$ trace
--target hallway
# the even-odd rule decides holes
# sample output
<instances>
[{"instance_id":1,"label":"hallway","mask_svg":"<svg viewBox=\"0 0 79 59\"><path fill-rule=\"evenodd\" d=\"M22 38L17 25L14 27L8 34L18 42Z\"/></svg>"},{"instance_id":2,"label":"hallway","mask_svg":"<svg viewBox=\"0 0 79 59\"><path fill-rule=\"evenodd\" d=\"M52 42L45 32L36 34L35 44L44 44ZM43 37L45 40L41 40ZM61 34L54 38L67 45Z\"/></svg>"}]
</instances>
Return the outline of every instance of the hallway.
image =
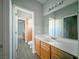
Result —
<instances>
[{"instance_id":1,"label":"hallway","mask_svg":"<svg viewBox=\"0 0 79 59\"><path fill-rule=\"evenodd\" d=\"M19 45L17 53L18 54L16 59L40 59L38 56L33 54L32 51L26 43L21 39L19 41Z\"/></svg>"}]
</instances>

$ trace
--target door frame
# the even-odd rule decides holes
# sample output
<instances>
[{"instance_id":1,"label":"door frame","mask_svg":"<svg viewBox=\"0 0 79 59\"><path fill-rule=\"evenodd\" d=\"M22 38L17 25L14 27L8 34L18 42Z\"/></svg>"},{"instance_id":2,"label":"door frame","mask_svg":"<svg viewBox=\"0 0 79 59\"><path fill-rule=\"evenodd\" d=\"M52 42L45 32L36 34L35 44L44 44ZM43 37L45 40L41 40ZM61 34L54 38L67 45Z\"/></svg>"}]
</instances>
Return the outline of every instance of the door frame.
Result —
<instances>
[{"instance_id":1,"label":"door frame","mask_svg":"<svg viewBox=\"0 0 79 59\"><path fill-rule=\"evenodd\" d=\"M34 48L34 36L36 35L34 33L36 32L34 31L34 12L27 9L25 9L14 4L13 4L13 11L14 11L14 13L16 13L16 11L19 9L20 10L24 12L32 14L32 42L33 42L32 53L35 53L35 48ZM16 22L18 27L18 22ZM17 29L18 32L18 29ZM12 54L15 55L15 54ZM13 14L14 15L14 14ZM15 16L14 17L15 17ZM13 45L14 45L14 44ZM15 58L14 59L15 59Z\"/></svg>"}]
</instances>

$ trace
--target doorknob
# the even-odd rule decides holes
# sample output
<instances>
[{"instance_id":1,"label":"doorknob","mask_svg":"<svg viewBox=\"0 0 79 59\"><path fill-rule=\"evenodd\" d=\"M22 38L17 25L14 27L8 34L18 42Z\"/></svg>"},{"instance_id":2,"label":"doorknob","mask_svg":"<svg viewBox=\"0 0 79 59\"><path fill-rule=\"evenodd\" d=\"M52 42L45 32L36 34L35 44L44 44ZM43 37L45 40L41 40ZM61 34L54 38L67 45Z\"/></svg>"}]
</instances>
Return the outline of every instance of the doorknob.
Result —
<instances>
[{"instance_id":1,"label":"doorknob","mask_svg":"<svg viewBox=\"0 0 79 59\"><path fill-rule=\"evenodd\" d=\"M14 33L17 34L17 32Z\"/></svg>"}]
</instances>

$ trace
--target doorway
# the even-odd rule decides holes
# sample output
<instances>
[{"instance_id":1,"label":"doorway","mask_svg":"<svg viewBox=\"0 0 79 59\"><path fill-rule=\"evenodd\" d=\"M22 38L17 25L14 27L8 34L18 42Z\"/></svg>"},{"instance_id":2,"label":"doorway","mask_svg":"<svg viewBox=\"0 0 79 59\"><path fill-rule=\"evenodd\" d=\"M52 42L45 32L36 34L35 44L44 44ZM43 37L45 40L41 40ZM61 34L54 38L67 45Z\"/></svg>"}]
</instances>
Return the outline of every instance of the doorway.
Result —
<instances>
[{"instance_id":1,"label":"doorway","mask_svg":"<svg viewBox=\"0 0 79 59\"><path fill-rule=\"evenodd\" d=\"M25 20L19 19L18 20L18 48L19 46L22 42L20 42L25 40Z\"/></svg>"},{"instance_id":2,"label":"doorway","mask_svg":"<svg viewBox=\"0 0 79 59\"><path fill-rule=\"evenodd\" d=\"M19 7L14 5L14 9L13 16L14 14L13 19L13 59L16 59L17 55L18 55L17 52L19 45L21 44L20 41L25 41L23 42L29 45L29 46L32 50L33 53L34 51L34 13L33 12ZM16 34L16 35L15 36L15 34Z\"/></svg>"}]
</instances>

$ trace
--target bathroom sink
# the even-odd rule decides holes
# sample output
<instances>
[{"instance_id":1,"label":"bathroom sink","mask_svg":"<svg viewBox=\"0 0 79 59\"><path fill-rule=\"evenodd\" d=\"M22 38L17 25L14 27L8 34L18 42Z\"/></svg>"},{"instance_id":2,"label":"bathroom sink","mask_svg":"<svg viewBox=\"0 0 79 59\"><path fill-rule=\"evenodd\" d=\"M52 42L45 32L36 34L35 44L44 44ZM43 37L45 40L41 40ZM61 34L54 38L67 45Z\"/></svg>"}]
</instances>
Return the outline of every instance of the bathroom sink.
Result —
<instances>
[{"instance_id":1,"label":"bathroom sink","mask_svg":"<svg viewBox=\"0 0 79 59\"><path fill-rule=\"evenodd\" d=\"M38 37L42 40L46 42L51 43L55 41L57 39L53 37L48 35L39 35Z\"/></svg>"}]
</instances>

